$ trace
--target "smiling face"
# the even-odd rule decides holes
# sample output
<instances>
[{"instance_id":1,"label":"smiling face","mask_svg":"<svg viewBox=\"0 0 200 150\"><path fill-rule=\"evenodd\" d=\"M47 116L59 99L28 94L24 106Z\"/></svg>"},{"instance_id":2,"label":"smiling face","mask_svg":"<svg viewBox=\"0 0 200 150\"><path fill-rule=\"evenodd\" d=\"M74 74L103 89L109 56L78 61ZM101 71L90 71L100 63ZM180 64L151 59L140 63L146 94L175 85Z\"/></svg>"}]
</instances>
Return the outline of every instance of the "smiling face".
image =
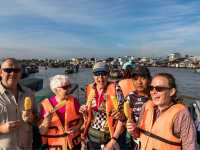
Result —
<instances>
[{"instance_id":1,"label":"smiling face","mask_svg":"<svg viewBox=\"0 0 200 150\"><path fill-rule=\"evenodd\" d=\"M94 81L97 85L97 89L104 89L106 87L108 80L108 73L102 73L104 72L100 73L96 73L98 74L94 73Z\"/></svg>"},{"instance_id":2,"label":"smiling face","mask_svg":"<svg viewBox=\"0 0 200 150\"><path fill-rule=\"evenodd\" d=\"M158 76L154 77L151 83L151 87L150 92L152 99L153 103L159 107L157 108L163 109L161 108L165 108L171 104L172 100L171 96L172 97L176 92L176 89L175 88L171 88L169 87L169 83L168 79L162 76Z\"/></svg>"},{"instance_id":3,"label":"smiling face","mask_svg":"<svg viewBox=\"0 0 200 150\"><path fill-rule=\"evenodd\" d=\"M56 96L59 97L60 100L63 100L67 98L67 97L70 93L71 83L67 82L68 83L64 83L63 86L59 87L56 88Z\"/></svg>"},{"instance_id":4,"label":"smiling face","mask_svg":"<svg viewBox=\"0 0 200 150\"><path fill-rule=\"evenodd\" d=\"M6 88L10 89L16 87L17 87L17 85L21 77L21 69L20 65L15 62L15 61L11 59L8 59L2 63L1 68L1 73L2 83Z\"/></svg>"}]
</instances>

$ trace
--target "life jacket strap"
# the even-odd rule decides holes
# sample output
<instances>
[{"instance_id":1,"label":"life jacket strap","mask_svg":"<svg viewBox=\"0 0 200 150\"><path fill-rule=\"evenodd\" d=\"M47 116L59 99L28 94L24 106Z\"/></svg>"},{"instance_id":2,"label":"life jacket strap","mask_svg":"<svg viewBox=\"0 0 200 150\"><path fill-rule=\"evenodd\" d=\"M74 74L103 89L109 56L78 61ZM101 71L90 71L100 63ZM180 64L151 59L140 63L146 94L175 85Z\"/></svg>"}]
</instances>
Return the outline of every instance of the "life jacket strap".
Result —
<instances>
[{"instance_id":1,"label":"life jacket strap","mask_svg":"<svg viewBox=\"0 0 200 150\"><path fill-rule=\"evenodd\" d=\"M56 135L41 135L42 137L51 138L58 138L65 137L69 134L65 133L64 134Z\"/></svg>"},{"instance_id":2,"label":"life jacket strap","mask_svg":"<svg viewBox=\"0 0 200 150\"><path fill-rule=\"evenodd\" d=\"M177 146L181 146L181 143L173 142L175 141L170 141L157 135L143 129L139 128L140 132L141 132L147 136L148 136L161 141L171 145Z\"/></svg>"}]
</instances>

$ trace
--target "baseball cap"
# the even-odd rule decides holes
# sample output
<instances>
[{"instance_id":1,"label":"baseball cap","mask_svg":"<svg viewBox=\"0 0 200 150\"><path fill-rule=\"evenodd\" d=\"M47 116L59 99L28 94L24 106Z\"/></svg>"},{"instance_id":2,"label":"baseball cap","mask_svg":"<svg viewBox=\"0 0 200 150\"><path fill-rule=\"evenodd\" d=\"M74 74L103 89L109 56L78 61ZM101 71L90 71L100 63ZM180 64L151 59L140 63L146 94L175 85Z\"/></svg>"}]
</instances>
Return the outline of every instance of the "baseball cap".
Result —
<instances>
[{"instance_id":1,"label":"baseball cap","mask_svg":"<svg viewBox=\"0 0 200 150\"><path fill-rule=\"evenodd\" d=\"M103 62L98 62L94 64L93 68L93 72L107 72L108 73L109 72L109 68L107 64Z\"/></svg>"}]
</instances>

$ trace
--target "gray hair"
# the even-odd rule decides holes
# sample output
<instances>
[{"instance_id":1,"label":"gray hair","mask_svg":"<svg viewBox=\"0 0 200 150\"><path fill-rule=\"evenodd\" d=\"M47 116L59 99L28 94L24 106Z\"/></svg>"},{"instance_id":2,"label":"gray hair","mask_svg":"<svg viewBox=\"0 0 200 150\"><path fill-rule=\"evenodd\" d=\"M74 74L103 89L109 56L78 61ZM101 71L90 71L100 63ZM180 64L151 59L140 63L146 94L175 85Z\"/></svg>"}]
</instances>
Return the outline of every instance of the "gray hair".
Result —
<instances>
[{"instance_id":1,"label":"gray hair","mask_svg":"<svg viewBox=\"0 0 200 150\"><path fill-rule=\"evenodd\" d=\"M10 57L3 59L1 65L0 69L1 67L2 69L3 64L8 61L10 61L14 64L20 68L21 68L21 64L17 59Z\"/></svg>"},{"instance_id":2,"label":"gray hair","mask_svg":"<svg viewBox=\"0 0 200 150\"><path fill-rule=\"evenodd\" d=\"M53 93L55 94L56 93L56 89L59 87L65 86L67 83L70 83L70 80L68 76L64 75L56 75L54 76L49 79L50 81L50 87Z\"/></svg>"}]
</instances>

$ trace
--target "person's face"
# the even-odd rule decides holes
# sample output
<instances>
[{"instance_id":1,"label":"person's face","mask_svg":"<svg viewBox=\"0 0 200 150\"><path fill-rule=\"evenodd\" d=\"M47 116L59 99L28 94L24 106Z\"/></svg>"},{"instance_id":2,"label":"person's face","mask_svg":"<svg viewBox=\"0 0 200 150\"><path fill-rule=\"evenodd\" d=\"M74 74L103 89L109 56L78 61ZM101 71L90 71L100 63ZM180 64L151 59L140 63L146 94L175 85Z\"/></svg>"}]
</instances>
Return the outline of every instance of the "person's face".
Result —
<instances>
[{"instance_id":1,"label":"person's face","mask_svg":"<svg viewBox=\"0 0 200 150\"><path fill-rule=\"evenodd\" d=\"M164 107L168 106L171 102L171 95L172 97L175 93L176 92L175 88L170 88L169 86L168 79L164 77L160 76L155 76L157 77L153 78L152 83L151 81L150 92L152 99L153 103L159 107Z\"/></svg>"},{"instance_id":2,"label":"person's face","mask_svg":"<svg viewBox=\"0 0 200 150\"><path fill-rule=\"evenodd\" d=\"M97 85L97 87L99 87L101 89L105 88L107 84L108 80L108 73L106 72L95 72L94 75L94 81Z\"/></svg>"},{"instance_id":3,"label":"person's face","mask_svg":"<svg viewBox=\"0 0 200 150\"><path fill-rule=\"evenodd\" d=\"M17 86L17 84L19 81L21 77L21 69L19 65L15 64L14 63L12 60L6 60L6 61L2 63L1 67L1 71L0 73L2 80L3 85L7 88L12 88Z\"/></svg>"},{"instance_id":4,"label":"person's face","mask_svg":"<svg viewBox=\"0 0 200 150\"><path fill-rule=\"evenodd\" d=\"M67 96L69 93L70 95L71 83L67 83L62 86L57 88L56 91L56 95L57 95L63 100L68 97Z\"/></svg>"},{"instance_id":5,"label":"person's face","mask_svg":"<svg viewBox=\"0 0 200 150\"><path fill-rule=\"evenodd\" d=\"M137 92L138 91L140 94L141 92L144 93L146 91L148 83L148 79L144 77L137 75L135 77L134 75L133 81L134 79L134 84Z\"/></svg>"}]
</instances>

